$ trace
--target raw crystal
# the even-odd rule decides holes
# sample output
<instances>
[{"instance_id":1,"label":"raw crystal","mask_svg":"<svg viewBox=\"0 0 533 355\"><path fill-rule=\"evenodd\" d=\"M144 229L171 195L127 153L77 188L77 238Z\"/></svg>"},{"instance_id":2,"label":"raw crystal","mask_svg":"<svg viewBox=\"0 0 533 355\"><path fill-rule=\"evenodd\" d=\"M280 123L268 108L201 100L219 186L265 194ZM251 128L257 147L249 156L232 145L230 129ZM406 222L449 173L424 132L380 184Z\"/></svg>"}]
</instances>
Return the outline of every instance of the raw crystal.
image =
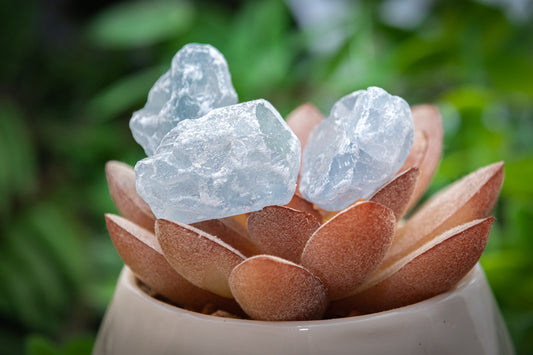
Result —
<instances>
[{"instance_id":1,"label":"raw crystal","mask_svg":"<svg viewBox=\"0 0 533 355\"><path fill-rule=\"evenodd\" d=\"M161 76L149 92L148 99L144 108L134 113L130 121L130 128L135 139L144 149L148 157L154 153L163 137L182 120L199 118L215 108L238 103L237 95L232 85L227 63L222 54L212 46L193 43L185 45L173 58L170 70Z\"/></svg>"},{"instance_id":2,"label":"raw crystal","mask_svg":"<svg viewBox=\"0 0 533 355\"><path fill-rule=\"evenodd\" d=\"M406 101L399 97L391 95L381 88L371 87L366 90L356 91L340 99L333 107L328 118L324 119L313 131L304 150L300 184L300 191L305 198L326 210L341 210L359 199L371 196L376 189L393 178L396 172L400 169L408 154L413 143L414 127L410 108Z\"/></svg>"},{"instance_id":3,"label":"raw crystal","mask_svg":"<svg viewBox=\"0 0 533 355\"><path fill-rule=\"evenodd\" d=\"M240 214L257 210L269 205L285 204L290 201L295 191L301 152L300 143L280 115L270 103L264 100L256 100L213 110L204 116L195 120L185 120L181 122L165 136L155 154L138 162L135 168L137 192L150 206L156 217L188 223Z\"/></svg>"}]
</instances>

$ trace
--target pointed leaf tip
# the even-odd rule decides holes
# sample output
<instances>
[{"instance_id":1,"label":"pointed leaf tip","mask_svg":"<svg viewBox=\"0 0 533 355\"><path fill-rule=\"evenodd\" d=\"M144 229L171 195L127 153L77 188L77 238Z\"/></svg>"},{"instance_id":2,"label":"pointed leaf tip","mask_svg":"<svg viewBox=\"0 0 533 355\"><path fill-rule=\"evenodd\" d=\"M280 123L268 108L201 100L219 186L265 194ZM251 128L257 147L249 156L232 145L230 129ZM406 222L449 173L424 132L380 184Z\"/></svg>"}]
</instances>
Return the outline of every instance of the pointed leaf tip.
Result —
<instances>
[{"instance_id":1,"label":"pointed leaf tip","mask_svg":"<svg viewBox=\"0 0 533 355\"><path fill-rule=\"evenodd\" d=\"M423 133L426 147L422 149L419 144L425 145L423 143L415 141L414 149L423 150L423 155L416 166L420 169L420 174L419 179L412 197L407 208L407 212L417 203L424 193L429 185L441 160L443 141L443 129L441 116L437 106L424 104L425 105L417 105L412 107L412 111L415 130ZM415 134L415 139L418 137Z\"/></svg>"},{"instance_id":2,"label":"pointed leaf tip","mask_svg":"<svg viewBox=\"0 0 533 355\"><path fill-rule=\"evenodd\" d=\"M415 130L414 135L414 140L413 145L409 154L400 170L400 173L414 167L418 169L421 165L427 152L428 144L427 136L424 131L419 130Z\"/></svg>"},{"instance_id":3,"label":"pointed leaf tip","mask_svg":"<svg viewBox=\"0 0 533 355\"><path fill-rule=\"evenodd\" d=\"M419 174L419 168L413 167L399 174L391 181L376 192L370 200L374 202L379 203L389 208L393 211L397 221L399 221L403 216L407 209L408 204L411 198L418 180Z\"/></svg>"},{"instance_id":4,"label":"pointed leaf tip","mask_svg":"<svg viewBox=\"0 0 533 355\"><path fill-rule=\"evenodd\" d=\"M134 222L140 226L152 232L154 231L156 218L148 205L138 194L136 190L135 179L135 174L133 168L126 164L118 161L108 161L105 166L106 176L111 196L115 205L122 216Z\"/></svg>"},{"instance_id":5,"label":"pointed leaf tip","mask_svg":"<svg viewBox=\"0 0 533 355\"><path fill-rule=\"evenodd\" d=\"M392 245L383 264L388 265L395 262L435 237L449 229L475 219L484 218L490 214L497 200L503 181L503 162L498 162L479 169L450 185L436 194L419 209L403 226L398 229Z\"/></svg>"},{"instance_id":6,"label":"pointed leaf tip","mask_svg":"<svg viewBox=\"0 0 533 355\"><path fill-rule=\"evenodd\" d=\"M461 280L477 263L487 243L494 217L475 220L454 228L445 232L423 248L410 256L410 260L390 276L377 284L353 296L333 304L332 308L346 312L356 309L361 312L368 313L396 308L424 300L449 290Z\"/></svg>"}]
</instances>

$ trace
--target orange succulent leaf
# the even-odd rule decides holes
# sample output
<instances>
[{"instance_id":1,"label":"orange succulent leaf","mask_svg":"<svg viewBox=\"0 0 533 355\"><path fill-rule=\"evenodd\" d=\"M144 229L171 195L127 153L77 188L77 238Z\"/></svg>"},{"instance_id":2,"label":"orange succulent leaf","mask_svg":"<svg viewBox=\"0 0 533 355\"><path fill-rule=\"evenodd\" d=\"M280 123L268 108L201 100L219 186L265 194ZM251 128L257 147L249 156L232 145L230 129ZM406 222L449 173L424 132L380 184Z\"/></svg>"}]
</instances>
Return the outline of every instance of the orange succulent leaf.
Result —
<instances>
[{"instance_id":1,"label":"orange succulent leaf","mask_svg":"<svg viewBox=\"0 0 533 355\"><path fill-rule=\"evenodd\" d=\"M409 261L397 271L387 278L373 286L349 298L339 301L331 306L338 314L340 310L346 313L354 309L363 313L368 313L396 308L418 302L449 290L456 284L475 266L486 246L494 217L489 217L472 221L447 231L413 255Z\"/></svg>"},{"instance_id":2,"label":"orange succulent leaf","mask_svg":"<svg viewBox=\"0 0 533 355\"><path fill-rule=\"evenodd\" d=\"M426 155L428 146L428 141L427 136L425 132L420 130L414 130L414 136L413 145L402 167L399 171L399 174L411 168L415 167L417 168L421 166L423 160Z\"/></svg>"},{"instance_id":3,"label":"orange succulent leaf","mask_svg":"<svg viewBox=\"0 0 533 355\"><path fill-rule=\"evenodd\" d=\"M287 124L297 137L301 145L301 151L302 157L310 134L315 127L322 121L324 117L320 110L310 103L304 103L295 109L287 116L286 121ZM301 167L302 160L300 162L300 171L297 179L296 194L299 194L299 186Z\"/></svg>"},{"instance_id":4,"label":"orange succulent leaf","mask_svg":"<svg viewBox=\"0 0 533 355\"><path fill-rule=\"evenodd\" d=\"M413 206L417 203L424 193L429 185L433 177L440 162L442 152L443 138L443 129L441 116L437 107L433 105L417 105L412 107L412 111L415 130L422 133L415 134L415 140L411 152L413 156L407 158L406 162L413 164L420 169L420 176L411 200L408 205L407 211L411 210ZM415 157L419 155L423 151L423 158ZM425 143L420 141L425 139ZM407 168L404 163L404 168Z\"/></svg>"},{"instance_id":5,"label":"orange succulent leaf","mask_svg":"<svg viewBox=\"0 0 533 355\"><path fill-rule=\"evenodd\" d=\"M328 302L325 288L320 279L301 266L280 258L268 255L258 255L244 261L233 270L229 278L230 288L236 300L245 312L251 317L258 320L282 321L320 319L325 311Z\"/></svg>"},{"instance_id":6,"label":"orange succulent leaf","mask_svg":"<svg viewBox=\"0 0 533 355\"><path fill-rule=\"evenodd\" d=\"M301 264L322 280L328 291L328 297L333 300L346 297L353 293L379 265L391 244L394 233L396 220L392 211L386 207L374 202L367 201L355 204L340 212L318 229L311 237L307 243L302 254Z\"/></svg>"},{"instance_id":7,"label":"orange succulent leaf","mask_svg":"<svg viewBox=\"0 0 533 355\"><path fill-rule=\"evenodd\" d=\"M320 222L313 216L308 213L282 206L268 206L259 211L252 213L248 219L248 229L251 240L256 244L263 253L277 256L296 263L300 262L302 252L307 242L311 236L320 226Z\"/></svg>"},{"instance_id":8,"label":"orange succulent leaf","mask_svg":"<svg viewBox=\"0 0 533 355\"><path fill-rule=\"evenodd\" d=\"M212 304L219 308L235 312L239 308L234 301L216 295L195 286L185 279L172 268L163 255L158 241L153 233L120 216L106 213L105 218L108 231L115 247L124 262L142 282L149 286L152 291L183 307L199 311L207 304Z\"/></svg>"},{"instance_id":9,"label":"orange succulent leaf","mask_svg":"<svg viewBox=\"0 0 533 355\"><path fill-rule=\"evenodd\" d=\"M243 254L218 238L186 224L158 218L156 222L156 235L164 255L168 262L177 272L194 285L223 297L232 298L228 283L228 278L233 268L247 258Z\"/></svg>"},{"instance_id":10,"label":"orange succulent leaf","mask_svg":"<svg viewBox=\"0 0 533 355\"><path fill-rule=\"evenodd\" d=\"M378 203L389 208L393 211L397 221L401 219L406 211L408 203L415 189L415 186L418 180L419 174L419 168L413 167L399 174L391 181L379 189L370 200L371 201Z\"/></svg>"},{"instance_id":11,"label":"orange succulent leaf","mask_svg":"<svg viewBox=\"0 0 533 355\"><path fill-rule=\"evenodd\" d=\"M313 129L323 120L324 116L317 107L310 103L304 103L295 109L287 116L286 120L287 124L299 139L301 143L302 153L306 145L310 134Z\"/></svg>"},{"instance_id":12,"label":"orange succulent leaf","mask_svg":"<svg viewBox=\"0 0 533 355\"><path fill-rule=\"evenodd\" d=\"M321 217L321 224L324 224L333 218L338 214L344 210L334 211L326 211L315 205L315 207L319 213ZM349 206L344 209L346 209L350 207L359 203L367 201L367 199L361 198Z\"/></svg>"},{"instance_id":13,"label":"orange succulent leaf","mask_svg":"<svg viewBox=\"0 0 533 355\"><path fill-rule=\"evenodd\" d=\"M284 206L287 207L310 214L320 221L322 218L322 216L318 209L316 209L312 203L306 200L302 197L299 195L298 190L293 196L290 202Z\"/></svg>"},{"instance_id":14,"label":"orange succulent leaf","mask_svg":"<svg viewBox=\"0 0 533 355\"><path fill-rule=\"evenodd\" d=\"M105 166L106 176L111 196L117 208L121 215L146 229L153 232L156 218L152 212L149 206L137 193L135 183L135 174L133 168L124 163L116 161L108 161Z\"/></svg>"},{"instance_id":15,"label":"orange succulent leaf","mask_svg":"<svg viewBox=\"0 0 533 355\"><path fill-rule=\"evenodd\" d=\"M497 200L504 179L503 162L499 162L479 169L454 183L436 194L428 201L408 220L402 226L398 228L392 244L381 267L385 268L420 247L447 230L472 220L489 216Z\"/></svg>"},{"instance_id":16,"label":"orange succulent leaf","mask_svg":"<svg viewBox=\"0 0 533 355\"><path fill-rule=\"evenodd\" d=\"M251 256L260 254L260 252L256 245L249 239L245 228L238 222L234 222L228 219L212 219L191 224L192 227L199 229L211 235L215 236L236 249L246 256Z\"/></svg>"}]
</instances>

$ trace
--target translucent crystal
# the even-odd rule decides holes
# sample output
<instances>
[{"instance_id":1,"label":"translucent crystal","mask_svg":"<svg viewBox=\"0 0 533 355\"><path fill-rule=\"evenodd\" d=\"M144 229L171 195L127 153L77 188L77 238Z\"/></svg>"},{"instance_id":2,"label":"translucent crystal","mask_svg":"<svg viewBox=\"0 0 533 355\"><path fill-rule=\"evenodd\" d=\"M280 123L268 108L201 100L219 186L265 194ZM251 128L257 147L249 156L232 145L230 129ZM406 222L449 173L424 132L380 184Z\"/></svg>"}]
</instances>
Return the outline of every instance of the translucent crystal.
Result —
<instances>
[{"instance_id":1,"label":"translucent crystal","mask_svg":"<svg viewBox=\"0 0 533 355\"><path fill-rule=\"evenodd\" d=\"M193 119L203 116L212 109L238 103L237 95L232 85L228 66L222 54L212 46L192 43L185 45L172 59L171 69L160 77L149 92L147 103L144 108L134 113L130 121L130 128L135 139L144 149L148 156L153 155L163 137L183 119Z\"/></svg>"},{"instance_id":2,"label":"translucent crystal","mask_svg":"<svg viewBox=\"0 0 533 355\"><path fill-rule=\"evenodd\" d=\"M329 116L320 123L312 132L304 151L300 184L300 191L305 198L326 210L341 210L359 199L371 196L376 189L393 178L407 157L413 142L414 128L410 107L402 98L388 94L384 89L371 87L366 90L356 91L340 99L333 107Z\"/></svg>"},{"instance_id":3,"label":"translucent crystal","mask_svg":"<svg viewBox=\"0 0 533 355\"><path fill-rule=\"evenodd\" d=\"M296 181L300 164L301 147L298 140L272 105L264 100L256 100L213 110L204 116L195 120L184 120L166 135L154 155L139 161L135 167L137 192L149 204L156 217L188 223L240 214L257 210L269 205L286 204L291 200L296 188Z\"/></svg>"}]
</instances>

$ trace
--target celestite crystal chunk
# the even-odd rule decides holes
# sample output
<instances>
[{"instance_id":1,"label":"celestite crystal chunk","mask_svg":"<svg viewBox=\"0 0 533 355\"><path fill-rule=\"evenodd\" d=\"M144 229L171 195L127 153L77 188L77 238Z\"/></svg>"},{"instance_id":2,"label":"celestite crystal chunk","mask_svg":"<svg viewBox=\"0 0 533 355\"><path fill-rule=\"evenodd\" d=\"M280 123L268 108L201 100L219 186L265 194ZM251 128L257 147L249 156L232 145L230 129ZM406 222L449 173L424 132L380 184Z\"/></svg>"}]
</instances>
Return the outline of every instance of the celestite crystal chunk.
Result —
<instances>
[{"instance_id":1,"label":"celestite crystal chunk","mask_svg":"<svg viewBox=\"0 0 533 355\"><path fill-rule=\"evenodd\" d=\"M171 68L159 78L150 91L146 105L140 110L135 112L130 121L130 128L135 139L144 149L148 156L153 155L163 137L182 120L199 118L215 108L236 104L238 102L237 95L233 87L227 63L222 54L212 46L194 43L186 45L178 51L172 60Z\"/></svg>"},{"instance_id":2,"label":"celestite crystal chunk","mask_svg":"<svg viewBox=\"0 0 533 355\"><path fill-rule=\"evenodd\" d=\"M262 99L216 109L198 119L182 121L164 137L155 154L138 162L135 167L137 192L150 206L156 217L188 223L240 214L258 210L269 205L282 205L288 203L295 192L301 153L300 142L273 106L268 102Z\"/></svg>"},{"instance_id":3,"label":"celestite crystal chunk","mask_svg":"<svg viewBox=\"0 0 533 355\"><path fill-rule=\"evenodd\" d=\"M305 198L326 210L333 211L342 209L362 198L368 198L378 188L393 178L407 157L413 143L414 127L410 108L406 101L399 97L391 95L381 88L369 87L368 89L354 92L342 98L334 104L329 116L320 123L311 133L303 155L300 185L300 191Z\"/></svg>"}]
</instances>

